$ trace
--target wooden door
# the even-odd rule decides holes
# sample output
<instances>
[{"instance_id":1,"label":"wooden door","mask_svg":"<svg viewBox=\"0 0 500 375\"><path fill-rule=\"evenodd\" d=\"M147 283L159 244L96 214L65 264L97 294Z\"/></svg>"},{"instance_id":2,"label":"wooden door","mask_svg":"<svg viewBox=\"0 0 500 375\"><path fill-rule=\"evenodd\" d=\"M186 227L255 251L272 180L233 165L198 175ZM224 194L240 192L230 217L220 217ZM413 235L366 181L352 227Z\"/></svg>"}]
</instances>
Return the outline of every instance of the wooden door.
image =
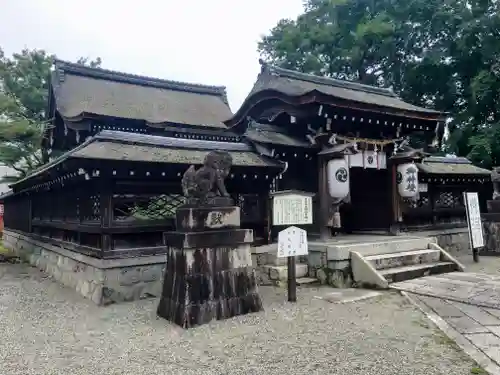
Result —
<instances>
[{"instance_id":1,"label":"wooden door","mask_svg":"<svg viewBox=\"0 0 500 375\"><path fill-rule=\"evenodd\" d=\"M343 226L347 232L357 231L378 230L389 230L391 219L391 189L389 173L388 169L350 168L350 190L351 200L350 204L345 205L341 211Z\"/></svg>"}]
</instances>

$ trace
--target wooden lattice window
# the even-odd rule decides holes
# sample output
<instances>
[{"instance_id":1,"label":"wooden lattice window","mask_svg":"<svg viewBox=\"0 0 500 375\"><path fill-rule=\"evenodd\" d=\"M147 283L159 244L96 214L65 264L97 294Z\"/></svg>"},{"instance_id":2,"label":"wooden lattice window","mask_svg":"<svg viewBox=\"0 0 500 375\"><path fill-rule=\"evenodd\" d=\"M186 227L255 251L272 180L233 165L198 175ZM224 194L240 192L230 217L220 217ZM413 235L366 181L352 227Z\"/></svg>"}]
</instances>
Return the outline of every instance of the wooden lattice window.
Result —
<instances>
[{"instance_id":1,"label":"wooden lattice window","mask_svg":"<svg viewBox=\"0 0 500 375\"><path fill-rule=\"evenodd\" d=\"M174 218L176 210L179 206L185 203L185 199L182 195L176 194L148 195L122 194L122 195L113 195L113 208L114 220L119 221L142 220L161 220Z\"/></svg>"}]
</instances>

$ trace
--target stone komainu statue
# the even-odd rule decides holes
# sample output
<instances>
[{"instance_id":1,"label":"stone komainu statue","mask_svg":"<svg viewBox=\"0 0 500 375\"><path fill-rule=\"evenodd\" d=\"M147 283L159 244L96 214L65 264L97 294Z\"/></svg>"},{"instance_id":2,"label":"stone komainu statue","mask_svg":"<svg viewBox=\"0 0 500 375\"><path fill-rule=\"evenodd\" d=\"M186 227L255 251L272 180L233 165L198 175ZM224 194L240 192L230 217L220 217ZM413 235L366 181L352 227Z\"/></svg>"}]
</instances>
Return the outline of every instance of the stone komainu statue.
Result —
<instances>
[{"instance_id":1,"label":"stone komainu statue","mask_svg":"<svg viewBox=\"0 0 500 375\"><path fill-rule=\"evenodd\" d=\"M225 187L224 180L229 174L230 169L232 165L232 157L228 152L222 151L210 151L205 157L203 166L197 170L192 164L184 174L182 180L182 184L183 194L190 200L196 200L199 204L207 203L210 198L221 197L230 197Z\"/></svg>"}]
</instances>

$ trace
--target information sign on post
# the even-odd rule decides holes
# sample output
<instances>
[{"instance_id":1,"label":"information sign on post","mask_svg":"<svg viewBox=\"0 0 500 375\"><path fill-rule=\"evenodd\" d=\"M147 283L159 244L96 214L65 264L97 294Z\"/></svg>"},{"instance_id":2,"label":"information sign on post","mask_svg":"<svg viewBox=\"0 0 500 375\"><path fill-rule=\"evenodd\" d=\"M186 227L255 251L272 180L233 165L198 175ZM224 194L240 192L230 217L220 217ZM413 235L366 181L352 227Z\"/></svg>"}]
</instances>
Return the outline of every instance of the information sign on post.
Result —
<instances>
[{"instance_id":1,"label":"information sign on post","mask_svg":"<svg viewBox=\"0 0 500 375\"><path fill-rule=\"evenodd\" d=\"M278 257L282 258L285 257L299 256L308 254L307 232L299 227L291 226L279 232L278 237Z\"/></svg>"},{"instance_id":2,"label":"information sign on post","mask_svg":"<svg viewBox=\"0 0 500 375\"><path fill-rule=\"evenodd\" d=\"M294 191L283 191L281 192L273 193L273 225L277 226L300 225L307 225L313 223L312 212L312 194Z\"/></svg>"},{"instance_id":3,"label":"information sign on post","mask_svg":"<svg viewBox=\"0 0 500 375\"><path fill-rule=\"evenodd\" d=\"M273 203L273 226L290 226L278 233L278 258L287 257L288 301L292 302L296 302L296 266L295 257L308 254L307 232L303 229L299 228L293 225L305 225L313 223L312 208L312 198L314 194L305 192L295 191L290 190L272 193Z\"/></svg>"},{"instance_id":4,"label":"information sign on post","mask_svg":"<svg viewBox=\"0 0 500 375\"><path fill-rule=\"evenodd\" d=\"M483 230L480 209L478 196L477 192L464 192L464 201L466 208L467 219L468 225L470 244L471 248L473 252L473 258L475 262L479 262L479 249L484 247L484 243Z\"/></svg>"}]
</instances>

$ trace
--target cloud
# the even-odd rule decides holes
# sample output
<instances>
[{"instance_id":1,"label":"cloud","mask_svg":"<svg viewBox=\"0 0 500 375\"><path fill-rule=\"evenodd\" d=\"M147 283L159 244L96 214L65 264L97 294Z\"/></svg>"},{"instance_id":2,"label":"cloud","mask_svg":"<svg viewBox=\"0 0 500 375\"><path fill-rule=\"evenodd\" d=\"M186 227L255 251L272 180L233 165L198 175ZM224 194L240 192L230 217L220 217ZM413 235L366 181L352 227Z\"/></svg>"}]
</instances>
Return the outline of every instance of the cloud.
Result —
<instances>
[{"instance_id":1,"label":"cloud","mask_svg":"<svg viewBox=\"0 0 500 375\"><path fill-rule=\"evenodd\" d=\"M192 82L227 86L231 108L235 112L250 90L259 71L257 47L257 40L282 18L295 18L302 10L302 0L162 0L106 0L88 0L84 1L66 0L0 0L0 43L7 53L18 51L24 47L44 49L64 59L75 60L80 56L101 57L105 68L161 78ZM8 6L1 5L8 2Z\"/></svg>"}]
</instances>

